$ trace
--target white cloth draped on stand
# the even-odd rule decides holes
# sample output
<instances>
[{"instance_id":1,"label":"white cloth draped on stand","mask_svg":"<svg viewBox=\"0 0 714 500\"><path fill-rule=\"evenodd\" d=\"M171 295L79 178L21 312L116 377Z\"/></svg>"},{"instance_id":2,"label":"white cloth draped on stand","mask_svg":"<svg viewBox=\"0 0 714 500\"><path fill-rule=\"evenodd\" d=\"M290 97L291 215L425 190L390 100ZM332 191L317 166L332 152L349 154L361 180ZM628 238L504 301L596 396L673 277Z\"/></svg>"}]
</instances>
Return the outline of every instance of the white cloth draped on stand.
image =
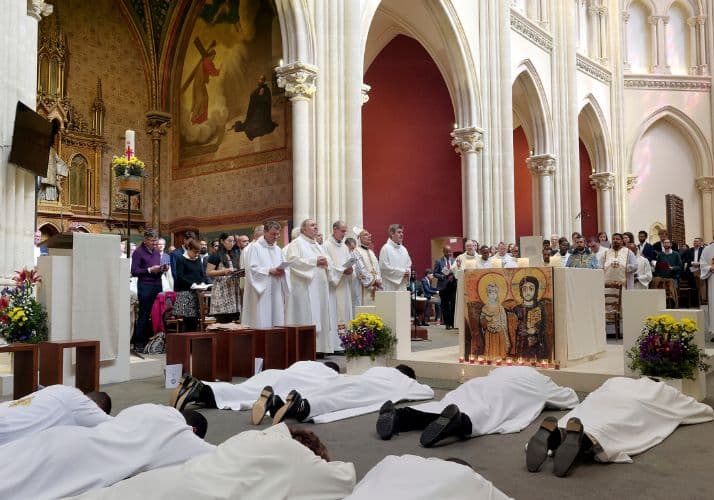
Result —
<instances>
[{"instance_id":1,"label":"white cloth draped on stand","mask_svg":"<svg viewBox=\"0 0 714 500\"><path fill-rule=\"evenodd\" d=\"M276 244L270 245L261 236L257 241L250 245L251 250L247 254L244 261L245 269L245 284L241 323L254 328L268 328L285 323L285 312L284 303L289 294L289 286L287 276L275 277L269 274L269 270L277 267L284 261L281 249ZM244 254L240 254L242 259Z\"/></svg>"},{"instance_id":2,"label":"white cloth draped on stand","mask_svg":"<svg viewBox=\"0 0 714 500\"><path fill-rule=\"evenodd\" d=\"M389 238L380 251L379 260L380 269L383 282L383 291L401 291L407 289L409 282L409 275L405 275L411 268L412 262L408 252L404 245L395 243Z\"/></svg>"}]
</instances>

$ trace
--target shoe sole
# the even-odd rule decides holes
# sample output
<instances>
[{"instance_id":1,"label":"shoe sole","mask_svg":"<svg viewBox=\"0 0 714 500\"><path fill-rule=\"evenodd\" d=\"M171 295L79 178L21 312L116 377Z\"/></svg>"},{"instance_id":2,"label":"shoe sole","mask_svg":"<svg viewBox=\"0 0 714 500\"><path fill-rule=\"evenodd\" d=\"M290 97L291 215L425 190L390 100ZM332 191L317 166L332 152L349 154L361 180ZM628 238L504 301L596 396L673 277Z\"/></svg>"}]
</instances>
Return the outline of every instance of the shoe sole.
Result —
<instances>
[{"instance_id":1,"label":"shoe sole","mask_svg":"<svg viewBox=\"0 0 714 500\"><path fill-rule=\"evenodd\" d=\"M538 472L547 458L549 445L549 439L552 433L558 431L557 420L552 417L548 417L541 422L540 427L537 431L531 438L528 443L526 453L526 464L529 472Z\"/></svg>"},{"instance_id":2,"label":"shoe sole","mask_svg":"<svg viewBox=\"0 0 714 500\"><path fill-rule=\"evenodd\" d=\"M395 434L394 429L396 414L393 404L388 401L383 404L382 408L380 408L380 413L376 425L376 429L377 433L382 440L390 440L393 435ZM384 409L386 405L388 409Z\"/></svg>"},{"instance_id":3,"label":"shoe sole","mask_svg":"<svg viewBox=\"0 0 714 500\"><path fill-rule=\"evenodd\" d=\"M420 442L423 447L431 447L446 436L443 436L444 431L451 422L460 412L458 408L454 405L448 405L442 412L438 418L427 426L420 437Z\"/></svg>"},{"instance_id":4,"label":"shoe sole","mask_svg":"<svg viewBox=\"0 0 714 500\"><path fill-rule=\"evenodd\" d=\"M180 412L183 411L189 402L188 399L192 394L199 381L195 378L191 378L185 386L186 388L184 392L177 399L175 408Z\"/></svg>"},{"instance_id":5,"label":"shoe sole","mask_svg":"<svg viewBox=\"0 0 714 500\"><path fill-rule=\"evenodd\" d=\"M580 453L582 447L583 431L583 426L580 420L576 418L571 418L566 425L566 436L564 440L557 449L554 459L554 465L553 472L556 477L564 477L570 474Z\"/></svg>"},{"instance_id":6,"label":"shoe sole","mask_svg":"<svg viewBox=\"0 0 714 500\"><path fill-rule=\"evenodd\" d=\"M291 392L286 399L284 404L275 414L273 420L272 425L276 425L281 423L289 409L295 404L295 400Z\"/></svg>"},{"instance_id":7,"label":"shoe sole","mask_svg":"<svg viewBox=\"0 0 714 500\"><path fill-rule=\"evenodd\" d=\"M179 399L185 392L185 388L186 384L190 379L190 375L186 375L180 379L179 383L175 389L172 392L170 400L169 405L175 408L177 403Z\"/></svg>"},{"instance_id":8,"label":"shoe sole","mask_svg":"<svg viewBox=\"0 0 714 500\"><path fill-rule=\"evenodd\" d=\"M253 425L259 425L262 421L265 416L266 412L267 404L268 399L273 395L273 391L269 390L263 389L260 394L259 398L254 404L252 408L251 421Z\"/></svg>"}]
</instances>

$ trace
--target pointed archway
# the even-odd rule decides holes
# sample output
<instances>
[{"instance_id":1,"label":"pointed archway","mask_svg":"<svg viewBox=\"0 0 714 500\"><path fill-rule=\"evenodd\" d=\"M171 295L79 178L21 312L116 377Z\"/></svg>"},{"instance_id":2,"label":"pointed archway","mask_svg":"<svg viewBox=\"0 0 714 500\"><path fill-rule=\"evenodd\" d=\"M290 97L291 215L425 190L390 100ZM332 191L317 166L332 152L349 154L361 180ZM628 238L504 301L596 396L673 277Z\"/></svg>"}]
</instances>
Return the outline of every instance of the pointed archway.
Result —
<instances>
[{"instance_id":1,"label":"pointed archway","mask_svg":"<svg viewBox=\"0 0 714 500\"><path fill-rule=\"evenodd\" d=\"M614 187L614 175L611 171L609 137L603 112L594 97L590 93L585 100L584 104L579 113L578 118L580 172L580 195L581 205L580 210L581 232L586 236L595 236L600 231L611 232L613 227L612 194Z\"/></svg>"}]
</instances>

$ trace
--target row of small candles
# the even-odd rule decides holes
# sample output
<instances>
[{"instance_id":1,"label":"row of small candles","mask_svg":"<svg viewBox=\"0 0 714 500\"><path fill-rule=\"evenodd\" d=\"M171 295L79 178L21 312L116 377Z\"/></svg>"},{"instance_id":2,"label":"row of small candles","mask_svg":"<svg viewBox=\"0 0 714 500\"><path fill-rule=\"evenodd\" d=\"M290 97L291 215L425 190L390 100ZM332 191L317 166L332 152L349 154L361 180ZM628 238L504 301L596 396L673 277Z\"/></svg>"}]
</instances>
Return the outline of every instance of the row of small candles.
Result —
<instances>
[{"instance_id":1,"label":"row of small candles","mask_svg":"<svg viewBox=\"0 0 714 500\"><path fill-rule=\"evenodd\" d=\"M508 357L504 359L501 357L492 358L485 356L471 354L468 359L468 363L471 364L503 366L524 366L539 367L544 369L553 368L559 371L560 367L560 361L556 361L552 362L546 358L539 361L535 358L528 360L521 357L515 358ZM459 357L459 363L465 363L466 359L463 357Z\"/></svg>"}]
</instances>

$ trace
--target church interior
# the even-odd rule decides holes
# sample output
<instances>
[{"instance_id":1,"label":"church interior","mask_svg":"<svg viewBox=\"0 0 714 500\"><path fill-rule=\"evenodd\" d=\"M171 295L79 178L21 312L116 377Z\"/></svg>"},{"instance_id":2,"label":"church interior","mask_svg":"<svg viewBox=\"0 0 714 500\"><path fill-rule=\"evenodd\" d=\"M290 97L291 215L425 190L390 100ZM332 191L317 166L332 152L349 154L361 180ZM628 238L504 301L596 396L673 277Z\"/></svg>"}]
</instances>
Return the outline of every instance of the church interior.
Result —
<instances>
[{"instance_id":1,"label":"church interior","mask_svg":"<svg viewBox=\"0 0 714 500\"><path fill-rule=\"evenodd\" d=\"M304 220L313 219L327 240L337 221L343 221L358 240L362 228L372 233L375 254L389 239L389 224L401 223L412 266L419 278L442 256L442 246L449 243L460 254L467 239L489 247L521 245L527 236L551 239L646 232L646 243L656 244L663 230L676 245L714 244L714 98L712 90L714 0L93 0L0 0L0 28L5 34L0 53L0 127L0 286L11 286L15 271L36 264L37 243L67 233L113 236L127 245L142 246L144 232L153 228L169 247L180 248L188 231L210 244L222 234L249 236L266 221L277 221L281 228L277 245L284 248ZM627 465L585 463L567 480L525 470L524 446L539 427L540 417L519 433L487 435L426 449L409 433L382 442L375 434L376 413L319 425L307 424L328 447L332 459L355 463L358 481L387 454L462 459L510 498L601 498L605 495L639 498L710 498L709 461L714 452L714 422L680 426L671 436ZM635 376L621 361L635 339L612 334L603 321L587 325L591 296L575 289L554 290L565 274L556 269L549 283L557 329L564 329L551 360L563 359L563 370L545 372L558 384L574 388L581 400L610 377ZM439 398L468 379L489 373L463 349L465 330L444 331L441 324L430 323L427 342L399 336L394 364L407 362ZM130 356L128 343L114 354L132 361L124 382L101 384L114 400L113 415L135 404L168 402L171 390L164 388L165 356ZM53 126L48 175L38 177L10 161L16 103L23 102ZM255 429L246 413L201 408L209 426L206 441L218 445L241 431ZM713 329L703 293L708 284L696 277L697 299L686 296L702 331L700 348L714 356ZM115 172L114 159L134 155L145 164L137 189L128 196ZM567 365L579 329L602 328L597 346ZM0 352L0 402L12 399L11 357ZM705 405L714 404L714 378L701 372ZM656 311L655 303L639 300L631 307ZM66 321L50 309L50 339L54 322ZM545 410L544 416L563 417L565 410ZM345 356L327 355L344 370ZM110 297L123 302L127 290ZM636 320L623 319L624 330Z\"/></svg>"}]
</instances>

